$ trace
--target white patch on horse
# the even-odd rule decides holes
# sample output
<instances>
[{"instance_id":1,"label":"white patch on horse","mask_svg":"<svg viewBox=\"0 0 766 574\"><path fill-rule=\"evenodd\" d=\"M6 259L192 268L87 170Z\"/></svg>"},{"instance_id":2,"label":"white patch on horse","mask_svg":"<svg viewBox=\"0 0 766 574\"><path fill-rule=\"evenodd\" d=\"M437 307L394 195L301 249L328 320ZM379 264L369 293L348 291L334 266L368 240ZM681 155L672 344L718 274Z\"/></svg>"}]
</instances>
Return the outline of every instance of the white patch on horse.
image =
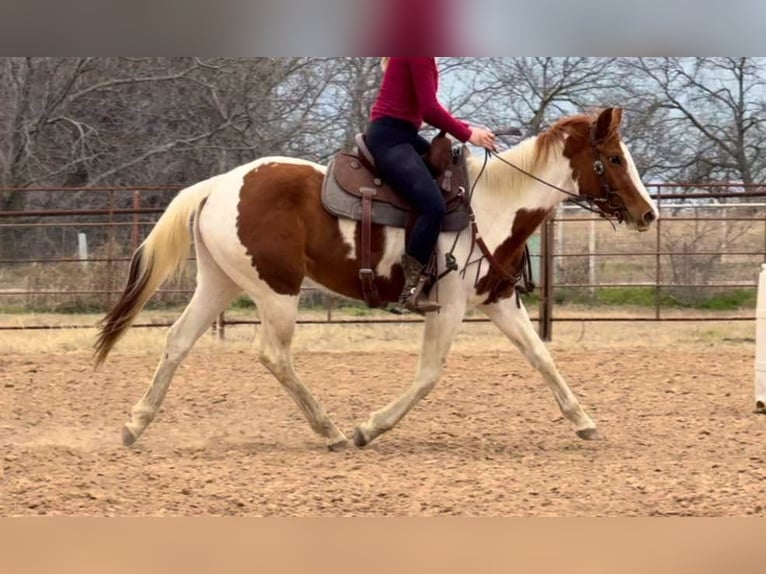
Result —
<instances>
[{"instance_id":1,"label":"white patch on horse","mask_svg":"<svg viewBox=\"0 0 766 574\"><path fill-rule=\"evenodd\" d=\"M484 167L484 173L477 183L473 199L473 203L477 225L488 246L493 250L507 237L519 209L530 210L542 209L551 210L556 208L566 196L554 188L527 176L496 158ZM535 143L536 138L531 138L501 153L501 158L530 172L544 181L577 194L577 188L569 161L562 161L563 155L564 143L560 142L549 151L546 161L537 161L537 147ZM477 159L473 159L469 165L472 179L477 178L483 163Z\"/></svg>"},{"instance_id":2,"label":"white patch on horse","mask_svg":"<svg viewBox=\"0 0 766 574\"><path fill-rule=\"evenodd\" d=\"M291 164L312 167L322 174L322 166L309 161L274 156L261 158L238 167L211 179L212 190L200 214L200 231L207 246L214 258L236 282L244 286L251 296L256 292L270 293L270 288L262 279L259 270L254 266L245 246L241 242L237 232L238 208L241 190L247 175L258 171L261 167Z\"/></svg>"},{"instance_id":3,"label":"white patch on horse","mask_svg":"<svg viewBox=\"0 0 766 574\"><path fill-rule=\"evenodd\" d=\"M400 262L401 256L405 249L404 233L404 229L385 227L383 235L383 255L375 270L377 275L382 277L391 278L392 269L394 265Z\"/></svg>"},{"instance_id":4,"label":"white patch on horse","mask_svg":"<svg viewBox=\"0 0 766 574\"><path fill-rule=\"evenodd\" d=\"M296 165L300 166L311 167L320 174L324 176L326 172L326 167L311 161L288 157L280 156L271 156L258 159L246 164L237 167L216 177L233 177L244 178L247 174L258 171L259 167L286 165Z\"/></svg>"},{"instance_id":5,"label":"white patch on horse","mask_svg":"<svg viewBox=\"0 0 766 574\"><path fill-rule=\"evenodd\" d=\"M355 231L357 226L357 222L342 218L338 218L338 222L340 231L344 242L350 250L347 255L347 259L356 260L355 241Z\"/></svg>"},{"instance_id":6,"label":"white patch on horse","mask_svg":"<svg viewBox=\"0 0 766 574\"><path fill-rule=\"evenodd\" d=\"M199 217L199 226L202 237L215 260L221 265L229 264L226 270L230 275L234 268L238 268L237 275L239 279L253 272L252 262L247 252L247 248L242 244L237 232L238 209L240 192L246 175L256 170L267 162L256 161L217 177L212 191L208 197Z\"/></svg>"},{"instance_id":7,"label":"white patch on horse","mask_svg":"<svg viewBox=\"0 0 766 574\"><path fill-rule=\"evenodd\" d=\"M654 201L651 198L642 181L631 155L624 142L620 141L620 145L627 164L628 173L635 187L648 204L652 206L655 217L660 217Z\"/></svg>"},{"instance_id":8,"label":"white patch on horse","mask_svg":"<svg viewBox=\"0 0 766 574\"><path fill-rule=\"evenodd\" d=\"M238 281L251 283L255 272L260 281L260 272L254 268L246 247L241 242L237 233L237 225L239 198L246 176L266 166L276 166L288 164L312 167L319 173L324 174L323 166L310 161L278 156L271 156L258 159L235 168L211 179L212 190L201 213L200 225L202 234L210 250L214 253L215 259L223 264L223 261L232 265L226 269L227 273L236 275ZM351 244L353 249L353 235Z\"/></svg>"},{"instance_id":9,"label":"white patch on horse","mask_svg":"<svg viewBox=\"0 0 766 574\"><path fill-rule=\"evenodd\" d=\"M323 175L326 173L326 166L323 166L314 162L297 158L294 158L279 156L276 157L266 158L268 160L272 163L281 164L289 164L294 165L311 167Z\"/></svg>"}]
</instances>

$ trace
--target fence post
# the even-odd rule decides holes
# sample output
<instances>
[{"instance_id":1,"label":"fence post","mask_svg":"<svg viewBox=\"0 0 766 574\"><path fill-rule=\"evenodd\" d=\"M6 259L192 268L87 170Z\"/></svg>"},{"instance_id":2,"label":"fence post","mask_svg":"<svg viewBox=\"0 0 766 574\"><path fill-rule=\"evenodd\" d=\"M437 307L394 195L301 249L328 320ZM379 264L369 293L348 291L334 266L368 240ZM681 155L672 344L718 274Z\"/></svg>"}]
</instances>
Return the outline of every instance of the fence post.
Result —
<instances>
[{"instance_id":1,"label":"fence post","mask_svg":"<svg viewBox=\"0 0 766 574\"><path fill-rule=\"evenodd\" d=\"M217 332L218 338L220 340L225 340L225 313L226 312L222 311L217 318L216 323L214 326L214 331Z\"/></svg>"},{"instance_id":2,"label":"fence post","mask_svg":"<svg viewBox=\"0 0 766 574\"><path fill-rule=\"evenodd\" d=\"M589 229L588 254L588 268L589 294L591 298L595 300L597 279L596 258L596 222L594 218L591 218Z\"/></svg>"},{"instance_id":3,"label":"fence post","mask_svg":"<svg viewBox=\"0 0 766 574\"><path fill-rule=\"evenodd\" d=\"M335 297L331 295L326 295L326 300L325 298L326 303L327 319L328 323L332 321L332 317L333 311L335 304Z\"/></svg>"},{"instance_id":4,"label":"fence post","mask_svg":"<svg viewBox=\"0 0 766 574\"><path fill-rule=\"evenodd\" d=\"M78 259L82 262L80 265L83 270L87 270L88 266L88 257L89 259L88 250L87 235L82 232L78 232L77 236L78 240Z\"/></svg>"},{"instance_id":5,"label":"fence post","mask_svg":"<svg viewBox=\"0 0 766 574\"><path fill-rule=\"evenodd\" d=\"M114 211L114 190L110 189L108 193L108 221L107 244L107 269L108 267L105 298L106 302L105 308L111 307L114 287L114 279L115 275L114 264L114 246L115 240Z\"/></svg>"},{"instance_id":6,"label":"fence post","mask_svg":"<svg viewBox=\"0 0 766 574\"><path fill-rule=\"evenodd\" d=\"M133 253L138 248L139 240L139 213L135 212L133 216L131 232L131 244ZM140 191L136 190L133 194L133 210L139 210L141 203Z\"/></svg>"},{"instance_id":7,"label":"fence post","mask_svg":"<svg viewBox=\"0 0 766 574\"><path fill-rule=\"evenodd\" d=\"M564 204L562 201L557 210L555 229L556 234L555 243L556 248L562 253L566 251L564 240L564 217L565 213ZM555 272L554 279L560 278L563 272L563 258L557 258L554 267Z\"/></svg>"},{"instance_id":8,"label":"fence post","mask_svg":"<svg viewBox=\"0 0 766 574\"><path fill-rule=\"evenodd\" d=\"M656 205L659 215L656 222L656 244L655 297L655 319L660 321L661 309L660 311L661 303L661 225L662 220L661 211L661 185L657 185L657 200Z\"/></svg>"},{"instance_id":9,"label":"fence post","mask_svg":"<svg viewBox=\"0 0 766 574\"><path fill-rule=\"evenodd\" d=\"M764 242L763 246L764 250L763 256L764 255L763 261L766 263L766 217L764 217Z\"/></svg>"},{"instance_id":10,"label":"fence post","mask_svg":"<svg viewBox=\"0 0 766 574\"><path fill-rule=\"evenodd\" d=\"M755 364L755 392L756 412L762 414L766 414L766 264L762 264L758 279L756 311Z\"/></svg>"},{"instance_id":11,"label":"fence post","mask_svg":"<svg viewBox=\"0 0 766 574\"><path fill-rule=\"evenodd\" d=\"M553 253L554 249L553 244L552 218L549 218L544 221L541 231L540 253L541 261L540 276L541 280L540 291L539 314L539 335L543 341L551 341L552 337L553 275Z\"/></svg>"}]
</instances>

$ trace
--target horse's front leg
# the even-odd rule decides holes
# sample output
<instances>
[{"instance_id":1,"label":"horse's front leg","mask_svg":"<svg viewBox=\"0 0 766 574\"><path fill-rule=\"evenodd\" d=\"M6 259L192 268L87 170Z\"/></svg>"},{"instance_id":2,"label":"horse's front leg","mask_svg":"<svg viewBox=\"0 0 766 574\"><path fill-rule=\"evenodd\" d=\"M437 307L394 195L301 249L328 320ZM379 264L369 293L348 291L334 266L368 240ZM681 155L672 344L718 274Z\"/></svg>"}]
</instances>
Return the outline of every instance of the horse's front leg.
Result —
<instances>
[{"instance_id":1,"label":"horse's front leg","mask_svg":"<svg viewBox=\"0 0 766 574\"><path fill-rule=\"evenodd\" d=\"M577 399L557 369L548 350L536 332L523 305L517 306L516 296L480 307L500 330L512 341L532 366L540 372L551 389L562 413L574 426L578 436L583 439L594 440L603 438L598 431L595 424L582 408Z\"/></svg>"},{"instance_id":2,"label":"horse's front leg","mask_svg":"<svg viewBox=\"0 0 766 574\"><path fill-rule=\"evenodd\" d=\"M407 390L396 399L383 408L373 413L367 421L357 427L354 436L354 444L359 447L364 447L381 434L391 429L423 398L434 388L441 374L444 363L466 309L466 301L463 293L458 293L459 284L456 280L452 285L456 288L450 291L456 295L441 299L442 309L437 313L430 313L426 315L423 343L415 380ZM447 290L440 283L440 296Z\"/></svg>"}]
</instances>

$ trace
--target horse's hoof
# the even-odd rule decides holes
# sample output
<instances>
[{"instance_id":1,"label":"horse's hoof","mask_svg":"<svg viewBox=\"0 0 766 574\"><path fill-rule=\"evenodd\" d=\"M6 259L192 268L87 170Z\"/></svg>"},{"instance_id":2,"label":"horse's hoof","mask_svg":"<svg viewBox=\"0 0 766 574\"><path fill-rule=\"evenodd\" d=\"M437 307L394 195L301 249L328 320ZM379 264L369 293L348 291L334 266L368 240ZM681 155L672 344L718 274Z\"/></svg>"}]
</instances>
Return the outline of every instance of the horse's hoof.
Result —
<instances>
[{"instance_id":1,"label":"horse's hoof","mask_svg":"<svg viewBox=\"0 0 766 574\"><path fill-rule=\"evenodd\" d=\"M133 434L127 427L128 426L123 426L122 431L122 442L124 446L129 447L135 443L137 439Z\"/></svg>"},{"instance_id":2,"label":"horse's hoof","mask_svg":"<svg viewBox=\"0 0 766 574\"><path fill-rule=\"evenodd\" d=\"M599 440L605 440L605 436L601 433L595 428L589 428L576 431L577 436L581 439L586 440L592 441Z\"/></svg>"},{"instance_id":3,"label":"horse's hoof","mask_svg":"<svg viewBox=\"0 0 766 574\"><path fill-rule=\"evenodd\" d=\"M359 448L363 448L369 444L369 441L360 428L357 428L354 433L353 441L355 446Z\"/></svg>"},{"instance_id":4,"label":"horse's hoof","mask_svg":"<svg viewBox=\"0 0 766 574\"><path fill-rule=\"evenodd\" d=\"M756 407L754 413L757 414L766 414L766 404L762 401L757 401L756 403Z\"/></svg>"},{"instance_id":5,"label":"horse's hoof","mask_svg":"<svg viewBox=\"0 0 766 574\"><path fill-rule=\"evenodd\" d=\"M344 437L343 438L327 445L328 450L332 452L340 452L346 449L349 445L349 441Z\"/></svg>"}]
</instances>

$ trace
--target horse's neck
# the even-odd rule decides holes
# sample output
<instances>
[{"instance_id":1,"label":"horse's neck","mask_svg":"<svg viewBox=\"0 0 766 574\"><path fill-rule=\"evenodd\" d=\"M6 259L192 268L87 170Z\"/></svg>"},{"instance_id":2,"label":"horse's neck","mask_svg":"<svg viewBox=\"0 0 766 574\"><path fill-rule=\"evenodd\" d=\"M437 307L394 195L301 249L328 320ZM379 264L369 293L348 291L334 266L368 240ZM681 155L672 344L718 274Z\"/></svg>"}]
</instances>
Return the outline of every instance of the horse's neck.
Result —
<instances>
[{"instance_id":1,"label":"horse's neck","mask_svg":"<svg viewBox=\"0 0 766 574\"><path fill-rule=\"evenodd\" d=\"M487 164L485 171L479 178L472 201L478 227L487 245L493 250L510 235L518 212L552 212L565 197L562 193L525 175L497 158L492 158ZM576 192L569 162L563 155L563 145L552 148L544 160L536 161L535 138L531 138L500 154L502 158L526 170L546 182L572 192ZM478 177L481 166L481 162L472 167L472 178ZM535 230L525 228L522 232L529 236Z\"/></svg>"}]
</instances>

